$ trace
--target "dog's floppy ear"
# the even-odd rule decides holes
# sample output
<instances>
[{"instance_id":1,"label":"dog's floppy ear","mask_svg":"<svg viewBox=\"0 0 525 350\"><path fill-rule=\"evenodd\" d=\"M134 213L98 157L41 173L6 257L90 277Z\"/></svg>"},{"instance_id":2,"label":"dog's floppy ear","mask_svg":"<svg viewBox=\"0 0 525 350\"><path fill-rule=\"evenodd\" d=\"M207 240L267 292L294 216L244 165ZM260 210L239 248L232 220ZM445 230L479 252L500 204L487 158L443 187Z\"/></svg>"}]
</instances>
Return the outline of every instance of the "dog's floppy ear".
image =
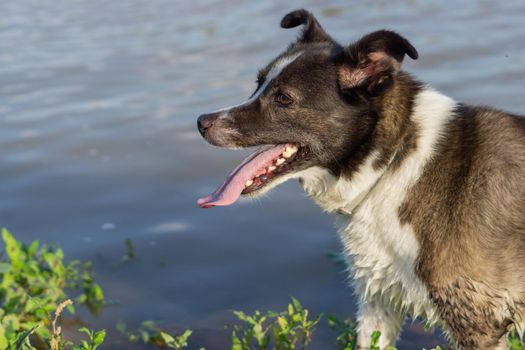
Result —
<instances>
[{"instance_id":1,"label":"dog's floppy ear","mask_svg":"<svg viewBox=\"0 0 525 350\"><path fill-rule=\"evenodd\" d=\"M317 20L312 14L304 9L300 9L289 13L282 18L280 25L283 28L292 28L296 27L300 25L305 25L302 33L298 40L301 42L309 43L312 42L334 42L332 38L326 33Z\"/></svg>"},{"instance_id":2,"label":"dog's floppy ear","mask_svg":"<svg viewBox=\"0 0 525 350\"><path fill-rule=\"evenodd\" d=\"M381 30L368 34L355 43L346 48L340 55L339 82L340 87L344 90L358 88L362 89L372 95L377 95L383 92L392 85L405 55L417 60L418 56L417 50L405 38L393 31Z\"/></svg>"}]
</instances>

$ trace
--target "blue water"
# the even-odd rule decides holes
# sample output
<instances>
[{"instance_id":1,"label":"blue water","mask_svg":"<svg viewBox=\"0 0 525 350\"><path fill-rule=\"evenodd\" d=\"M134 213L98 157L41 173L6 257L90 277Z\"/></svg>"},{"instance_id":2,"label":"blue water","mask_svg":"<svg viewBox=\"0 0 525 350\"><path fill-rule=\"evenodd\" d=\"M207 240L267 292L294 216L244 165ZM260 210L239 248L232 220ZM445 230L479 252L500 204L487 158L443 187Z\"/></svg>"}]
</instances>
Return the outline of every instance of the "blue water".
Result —
<instances>
[{"instance_id":1,"label":"blue water","mask_svg":"<svg viewBox=\"0 0 525 350\"><path fill-rule=\"evenodd\" d=\"M94 270L112 303L98 316L81 313L82 319L93 327L113 329L119 319L132 327L150 318L175 331L188 327L194 329L193 347L204 346L209 350L224 349L230 334L222 326L233 321L231 310L282 309L293 294L314 312L332 313L342 318L354 315L355 302L345 277L325 255L340 248L331 218L306 199L296 183L287 183L258 201L244 201L228 208L198 209L194 200L214 189L246 153L223 150L206 145L194 128L198 114L243 101L254 87L255 73L297 36L297 30L281 30L278 25L283 14L302 6L316 13L321 23L339 42L348 43L371 30L388 27L406 35L420 52L420 60L405 63L406 70L460 101L494 105L517 113L525 112L525 49L524 2L457 1L290 1L284 2L135 0L127 1L73 0L62 2L50 0L0 1L0 149L0 225L9 228L19 239L58 243L69 257L95 261ZM434 333L424 333L418 324L408 324L400 342L401 349L418 349L441 341ZM323 326L317 335L314 349L333 348L334 335ZM128 237L136 248L136 259L122 263ZM122 349L123 345L109 342L105 349Z\"/></svg>"}]
</instances>

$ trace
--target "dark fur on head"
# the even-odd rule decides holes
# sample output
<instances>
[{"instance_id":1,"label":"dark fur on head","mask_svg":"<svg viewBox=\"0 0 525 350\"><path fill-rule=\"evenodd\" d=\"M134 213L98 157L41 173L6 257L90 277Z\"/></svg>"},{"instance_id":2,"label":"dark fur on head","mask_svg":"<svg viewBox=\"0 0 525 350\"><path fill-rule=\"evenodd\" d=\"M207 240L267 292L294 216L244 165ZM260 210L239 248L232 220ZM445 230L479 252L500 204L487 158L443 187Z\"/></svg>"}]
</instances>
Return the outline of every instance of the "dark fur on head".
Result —
<instances>
[{"instance_id":1,"label":"dark fur on head","mask_svg":"<svg viewBox=\"0 0 525 350\"><path fill-rule=\"evenodd\" d=\"M417 58L417 52L407 40L393 31L380 30L372 33L345 48L327 34L313 15L303 9L287 14L281 21L282 28L304 27L296 42L292 43L288 49L260 71L257 79L256 98L246 104L230 109L227 118L218 118L205 135L210 143L224 147L247 147L267 144L304 143L311 149L311 156L294 170L298 170L317 165L330 169L334 174L346 173L350 175L354 166L358 164L373 145L372 136L378 132L383 133L381 123L395 123L384 116L381 106L388 100L402 94L414 94L419 86L404 74L400 74L399 67L405 54L412 58ZM267 82L269 72L282 60L295 55L300 55L286 66L271 82ZM274 102L281 93L293 102L287 106ZM395 109L404 114L410 107L402 104ZM264 83L269 84L260 91ZM386 159L391 154L384 154Z\"/></svg>"},{"instance_id":2,"label":"dark fur on head","mask_svg":"<svg viewBox=\"0 0 525 350\"><path fill-rule=\"evenodd\" d=\"M297 40L304 43L321 42L326 42L335 43L335 41L326 33L317 20L312 14L304 9L300 9L292 12L284 16L280 24L282 28L292 28L296 27L300 25L304 25L302 34Z\"/></svg>"}]
</instances>

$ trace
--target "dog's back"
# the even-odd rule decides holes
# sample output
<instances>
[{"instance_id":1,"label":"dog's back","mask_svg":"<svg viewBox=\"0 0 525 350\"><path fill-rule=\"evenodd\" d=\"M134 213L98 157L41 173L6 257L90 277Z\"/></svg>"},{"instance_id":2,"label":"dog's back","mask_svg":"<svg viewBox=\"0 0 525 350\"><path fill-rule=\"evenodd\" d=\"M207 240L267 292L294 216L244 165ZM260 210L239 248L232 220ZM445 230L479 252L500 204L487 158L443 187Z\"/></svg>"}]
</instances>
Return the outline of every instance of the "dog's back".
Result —
<instances>
[{"instance_id":1,"label":"dog's back","mask_svg":"<svg viewBox=\"0 0 525 350\"><path fill-rule=\"evenodd\" d=\"M417 184L410 190L406 200L400 209L401 222L411 223L421 245L416 271L420 278L426 282L434 302L439 305L441 317L455 328L454 333L461 334L470 329L478 329L481 333L493 331L504 333L508 324L514 322L523 327L525 294L525 167L525 118L504 113L493 109L464 106L460 105L455 111L455 117L450 120L438 145L434 158L428 164ZM494 338L496 334L489 334L486 338Z\"/></svg>"}]
</instances>

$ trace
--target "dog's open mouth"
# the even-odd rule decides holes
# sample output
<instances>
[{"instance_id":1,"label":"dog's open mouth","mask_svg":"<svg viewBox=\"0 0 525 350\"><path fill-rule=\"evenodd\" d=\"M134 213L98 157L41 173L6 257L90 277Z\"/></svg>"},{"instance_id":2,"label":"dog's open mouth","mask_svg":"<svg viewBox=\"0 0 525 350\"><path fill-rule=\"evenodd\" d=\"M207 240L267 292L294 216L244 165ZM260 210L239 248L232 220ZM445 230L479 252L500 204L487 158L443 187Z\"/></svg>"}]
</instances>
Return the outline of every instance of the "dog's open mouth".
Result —
<instances>
[{"instance_id":1,"label":"dog's open mouth","mask_svg":"<svg viewBox=\"0 0 525 350\"><path fill-rule=\"evenodd\" d=\"M199 199L197 203L202 208L208 208L216 206L226 206L234 203L241 195L245 195L253 193L261 189L277 178L292 171L308 154L309 150L307 146L295 143L286 144L272 145L262 147L248 157L238 166L234 170L227 178L222 186L209 196Z\"/></svg>"}]
</instances>

